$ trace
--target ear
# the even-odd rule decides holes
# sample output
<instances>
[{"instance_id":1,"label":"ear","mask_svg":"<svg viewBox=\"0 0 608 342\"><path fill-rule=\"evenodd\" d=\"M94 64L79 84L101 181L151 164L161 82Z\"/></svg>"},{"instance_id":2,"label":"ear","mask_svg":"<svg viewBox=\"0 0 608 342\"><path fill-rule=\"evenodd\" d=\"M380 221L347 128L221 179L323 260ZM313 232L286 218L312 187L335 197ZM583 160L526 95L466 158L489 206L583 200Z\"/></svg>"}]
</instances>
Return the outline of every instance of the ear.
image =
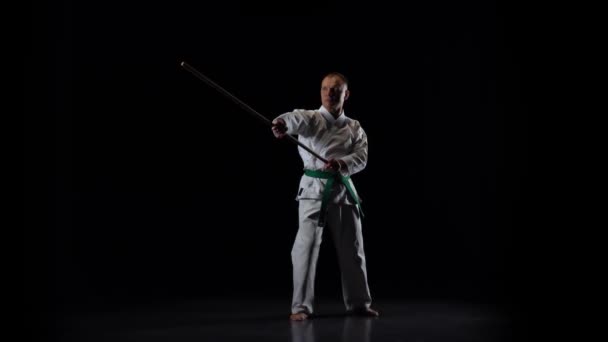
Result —
<instances>
[{"instance_id":1,"label":"ear","mask_svg":"<svg viewBox=\"0 0 608 342\"><path fill-rule=\"evenodd\" d=\"M350 95L350 91L348 89L345 91L345 95L344 100L346 101L349 97Z\"/></svg>"}]
</instances>

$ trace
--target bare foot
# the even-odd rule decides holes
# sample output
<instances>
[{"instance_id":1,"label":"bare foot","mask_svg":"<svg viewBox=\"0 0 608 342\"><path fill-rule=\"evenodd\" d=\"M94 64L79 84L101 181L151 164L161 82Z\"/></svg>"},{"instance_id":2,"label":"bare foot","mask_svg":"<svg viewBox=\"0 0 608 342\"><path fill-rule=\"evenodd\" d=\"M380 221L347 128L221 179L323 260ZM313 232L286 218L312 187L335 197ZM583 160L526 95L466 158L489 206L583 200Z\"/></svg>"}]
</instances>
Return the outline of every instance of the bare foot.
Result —
<instances>
[{"instance_id":1,"label":"bare foot","mask_svg":"<svg viewBox=\"0 0 608 342\"><path fill-rule=\"evenodd\" d=\"M306 313L302 312L298 313L292 314L290 316L290 320L295 321L302 321L308 319L308 315Z\"/></svg>"},{"instance_id":2,"label":"bare foot","mask_svg":"<svg viewBox=\"0 0 608 342\"><path fill-rule=\"evenodd\" d=\"M379 317L379 312L373 309L369 308L359 308L361 309L356 309L348 312L350 313L350 314L358 316L373 317Z\"/></svg>"}]
</instances>

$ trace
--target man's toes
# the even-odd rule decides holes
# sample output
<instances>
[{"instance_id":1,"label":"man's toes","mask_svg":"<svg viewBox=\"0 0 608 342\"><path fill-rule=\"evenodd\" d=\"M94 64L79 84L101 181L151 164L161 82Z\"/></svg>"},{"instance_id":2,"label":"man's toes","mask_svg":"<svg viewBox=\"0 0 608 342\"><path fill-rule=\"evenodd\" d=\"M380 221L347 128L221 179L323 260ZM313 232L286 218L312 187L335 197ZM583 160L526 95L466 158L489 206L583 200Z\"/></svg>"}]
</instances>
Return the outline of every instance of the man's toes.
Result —
<instances>
[{"instance_id":1,"label":"man's toes","mask_svg":"<svg viewBox=\"0 0 608 342\"><path fill-rule=\"evenodd\" d=\"M299 313L291 314L290 316L290 320L297 321L302 321L307 319L308 317L309 316L305 313L301 312Z\"/></svg>"}]
</instances>

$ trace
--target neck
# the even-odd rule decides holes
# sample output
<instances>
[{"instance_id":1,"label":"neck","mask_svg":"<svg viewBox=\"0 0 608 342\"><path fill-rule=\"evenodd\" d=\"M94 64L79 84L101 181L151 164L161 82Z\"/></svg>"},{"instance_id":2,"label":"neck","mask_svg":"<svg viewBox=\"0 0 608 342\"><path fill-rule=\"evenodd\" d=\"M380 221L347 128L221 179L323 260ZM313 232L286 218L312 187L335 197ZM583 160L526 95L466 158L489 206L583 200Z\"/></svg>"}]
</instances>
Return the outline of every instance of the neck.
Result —
<instances>
[{"instance_id":1,"label":"neck","mask_svg":"<svg viewBox=\"0 0 608 342\"><path fill-rule=\"evenodd\" d=\"M335 109L327 109L332 116L337 119L341 114L342 112L342 108L337 108Z\"/></svg>"}]
</instances>

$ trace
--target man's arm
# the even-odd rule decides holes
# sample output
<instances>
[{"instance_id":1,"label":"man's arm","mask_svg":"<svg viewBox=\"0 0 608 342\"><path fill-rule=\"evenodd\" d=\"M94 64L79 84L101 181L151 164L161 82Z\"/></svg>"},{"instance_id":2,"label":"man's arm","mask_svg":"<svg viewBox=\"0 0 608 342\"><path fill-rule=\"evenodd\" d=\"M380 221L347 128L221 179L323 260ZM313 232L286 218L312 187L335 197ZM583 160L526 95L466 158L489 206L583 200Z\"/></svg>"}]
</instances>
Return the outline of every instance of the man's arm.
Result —
<instances>
[{"instance_id":1,"label":"man's arm","mask_svg":"<svg viewBox=\"0 0 608 342\"><path fill-rule=\"evenodd\" d=\"M353 153L339 159L341 165L340 172L345 175L349 176L353 174L357 173L363 170L366 166L368 158L368 144L367 137L365 132L357 121L355 135L356 133L356 139L353 148Z\"/></svg>"},{"instance_id":2,"label":"man's arm","mask_svg":"<svg viewBox=\"0 0 608 342\"><path fill-rule=\"evenodd\" d=\"M314 129L315 122L314 111L306 110L295 110L292 112L285 113L279 116L272 121L273 126L272 130L275 137L280 138L284 137L286 134L308 136Z\"/></svg>"}]
</instances>

